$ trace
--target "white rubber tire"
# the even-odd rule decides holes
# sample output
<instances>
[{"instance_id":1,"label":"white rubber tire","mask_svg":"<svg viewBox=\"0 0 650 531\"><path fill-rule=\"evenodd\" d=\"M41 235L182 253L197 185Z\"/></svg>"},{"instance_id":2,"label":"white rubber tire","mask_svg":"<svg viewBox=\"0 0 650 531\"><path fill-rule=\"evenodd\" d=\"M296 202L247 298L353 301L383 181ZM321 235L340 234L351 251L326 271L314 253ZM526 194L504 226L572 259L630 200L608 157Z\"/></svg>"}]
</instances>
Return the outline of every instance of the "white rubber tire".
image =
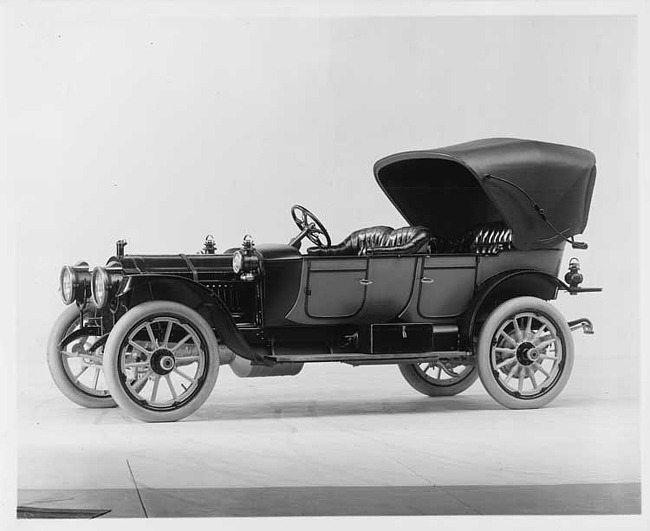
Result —
<instances>
[{"instance_id":1,"label":"white rubber tire","mask_svg":"<svg viewBox=\"0 0 650 531\"><path fill-rule=\"evenodd\" d=\"M115 407L116 403L110 395L104 396L95 396L86 392L80 388L72 381L68 372L65 368L59 345L79 317L79 309L73 304L65 309L55 323L50 333L47 344L47 362L50 373L54 382L63 395L76 404L88 408L106 408ZM89 304L87 311L94 311L94 306Z\"/></svg>"},{"instance_id":2,"label":"white rubber tire","mask_svg":"<svg viewBox=\"0 0 650 531\"><path fill-rule=\"evenodd\" d=\"M505 302L499 306L489 315L482 328L478 338L477 360L480 379L487 392L500 404L511 409L533 409L543 407L556 398L566 385L570 376L574 360L574 345L570 328L562 315L556 308L546 301L533 297L518 297ZM562 344L564 362L558 376L550 388L540 396L532 398L517 397L506 391L498 381L498 376L492 367L491 356L492 343L494 336L505 321L514 316L525 312L538 313L551 322L555 328Z\"/></svg>"},{"instance_id":3,"label":"white rubber tire","mask_svg":"<svg viewBox=\"0 0 650 531\"><path fill-rule=\"evenodd\" d=\"M179 303L168 301L153 301L143 303L126 312L118 321L109 335L104 354L104 370L108 387L117 404L133 417L146 422L173 422L184 418L195 412L209 397L216 383L219 367L218 342L212 329L206 320L194 310ZM158 411L144 407L139 403L125 390L119 368L122 345L132 329L145 320L161 316L167 316L183 320L191 325L200 338L206 350L206 358L207 370L201 386L187 402L172 410Z\"/></svg>"}]
</instances>

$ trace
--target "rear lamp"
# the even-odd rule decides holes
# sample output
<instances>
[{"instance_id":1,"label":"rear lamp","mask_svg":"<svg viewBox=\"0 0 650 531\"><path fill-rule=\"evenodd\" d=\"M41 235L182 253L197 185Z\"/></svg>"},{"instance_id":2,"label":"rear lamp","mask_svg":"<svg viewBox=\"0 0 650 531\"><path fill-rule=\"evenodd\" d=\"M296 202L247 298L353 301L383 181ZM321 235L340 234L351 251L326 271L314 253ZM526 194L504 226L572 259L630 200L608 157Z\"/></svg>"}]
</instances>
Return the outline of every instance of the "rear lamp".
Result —
<instances>
[{"instance_id":1,"label":"rear lamp","mask_svg":"<svg viewBox=\"0 0 650 531\"><path fill-rule=\"evenodd\" d=\"M106 306L111 297L115 292L123 276L122 271L120 267L114 267L118 264L111 263L104 267L97 266L92 270L91 285L92 300L96 307L100 309Z\"/></svg>"},{"instance_id":2,"label":"rear lamp","mask_svg":"<svg viewBox=\"0 0 650 531\"><path fill-rule=\"evenodd\" d=\"M60 276L60 292L64 303L68 305L75 301L81 303L89 297L90 293L90 275L88 263L84 262L79 262L72 266L65 266L61 269Z\"/></svg>"},{"instance_id":3,"label":"rear lamp","mask_svg":"<svg viewBox=\"0 0 650 531\"><path fill-rule=\"evenodd\" d=\"M576 258L571 258L569 262L569 269L565 275L564 279L570 288L576 288L583 282L584 278L580 270L580 261Z\"/></svg>"}]
</instances>

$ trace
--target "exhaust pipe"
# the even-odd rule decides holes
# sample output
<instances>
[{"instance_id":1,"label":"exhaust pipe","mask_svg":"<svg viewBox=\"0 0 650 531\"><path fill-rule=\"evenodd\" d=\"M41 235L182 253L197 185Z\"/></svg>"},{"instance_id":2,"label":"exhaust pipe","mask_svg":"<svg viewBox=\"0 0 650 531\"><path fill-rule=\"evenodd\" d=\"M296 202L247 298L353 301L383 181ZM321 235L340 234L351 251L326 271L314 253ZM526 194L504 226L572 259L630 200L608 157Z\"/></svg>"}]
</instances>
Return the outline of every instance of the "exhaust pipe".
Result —
<instances>
[{"instance_id":1,"label":"exhaust pipe","mask_svg":"<svg viewBox=\"0 0 650 531\"><path fill-rule=\"evenodd\" d=\"M219 351L220 365L229 365L234 373L241 378L276 376L293 376L299 373L303 367L304 363L278 363L270 366L262 365L255 365L249 360L239 356L222 344L219 344Z\"/></svg>"},{"instance_id":2,"label":"exhaust pipe","mask_svg":"<svg viewBox=\"0 0 650 531\"><path fill-rule=\"evenodd\" d=\"M567 323L570 329L573 331L577 330L581 328L584 333L590 335L594 334L593 324L589 319L585 318L580 318Z\"/></svg>"}]
</instances>

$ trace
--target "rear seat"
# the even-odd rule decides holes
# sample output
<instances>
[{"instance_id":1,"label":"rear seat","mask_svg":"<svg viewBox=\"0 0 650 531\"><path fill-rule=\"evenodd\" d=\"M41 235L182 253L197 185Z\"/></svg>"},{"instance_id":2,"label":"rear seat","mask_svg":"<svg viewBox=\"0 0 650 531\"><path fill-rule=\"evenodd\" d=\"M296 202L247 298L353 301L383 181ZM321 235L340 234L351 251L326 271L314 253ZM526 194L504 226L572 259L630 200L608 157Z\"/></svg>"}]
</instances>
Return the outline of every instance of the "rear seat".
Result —
<instances>
[{"instance_id":1,"label":"rear seat","mask_svg":"<svg viewBox=\"0 0 650 531\"><path fill-rule=\"evenodd\" d=\"M512 230L502 223L498 223L474 228L465 234L455 238L447 239L443 239L437 238L437 248L431 252L446 254L468 254L491 255L499 253L500 251L512 249Z\"/></svg>"}]
</instances>

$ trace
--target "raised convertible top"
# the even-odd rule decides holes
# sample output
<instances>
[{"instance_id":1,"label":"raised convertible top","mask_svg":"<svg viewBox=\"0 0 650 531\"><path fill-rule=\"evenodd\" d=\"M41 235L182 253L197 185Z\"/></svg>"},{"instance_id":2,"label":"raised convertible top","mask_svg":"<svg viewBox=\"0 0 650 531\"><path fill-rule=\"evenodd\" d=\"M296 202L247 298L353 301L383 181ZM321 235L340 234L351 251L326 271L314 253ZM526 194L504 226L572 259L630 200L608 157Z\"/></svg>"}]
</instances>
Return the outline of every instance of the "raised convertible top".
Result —
<instances>
[{"instance_id":1,"label":"raised convertible top","mask_svg":"<svg viewBox=\"0 0 650 531\"><path fill-rule=\"evenodd\" d=\"M523 189L538 206L544 209L549 222L567 238L582 233L586 227L596 174L595 157L590 151L575 147L529 140L505 138L495 138L474 141L431 150L404 152L385 157L374 164L375 178L381 188L409 224L426 226L435 235L446 238L457 237L476 227L497 223L504 223L513 230L513 245L520 250L557 247L563 240L538 214L528 198L517 187ZM515 186L502 181L507 180Z\"/></svg>"}]
</instances>

